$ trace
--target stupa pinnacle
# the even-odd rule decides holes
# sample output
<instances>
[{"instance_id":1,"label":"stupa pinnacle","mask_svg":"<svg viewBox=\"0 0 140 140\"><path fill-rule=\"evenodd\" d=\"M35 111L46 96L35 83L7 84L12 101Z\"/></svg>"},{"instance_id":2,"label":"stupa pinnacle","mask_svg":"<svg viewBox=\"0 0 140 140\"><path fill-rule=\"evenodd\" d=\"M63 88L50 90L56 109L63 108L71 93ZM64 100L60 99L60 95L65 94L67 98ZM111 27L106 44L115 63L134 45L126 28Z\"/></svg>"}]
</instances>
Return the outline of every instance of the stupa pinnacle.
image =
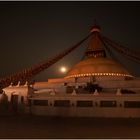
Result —
<instances>
[{"instance_id":1,"label":"stupa pinnacle","mask_svg":"<svg viewBox=\"0 0 140 140\"><path fill-rule=\"evenodd\" d=\"M110 58L107 58L105 50L105 47L103 42L101 39L100 35L101 29L99 25L95 22L90 31L91 33L92 31L92 35L90 36L86 51L85 52L85 59L79 63L74 66L68 73L66 77L68 78L75 77L92 77L90 76L100 77L104 78L105 77L111 78L118 79L118 77L123 78L128 77L132 77L129 73L121 64Z\"/></svg>"}]
</instances>

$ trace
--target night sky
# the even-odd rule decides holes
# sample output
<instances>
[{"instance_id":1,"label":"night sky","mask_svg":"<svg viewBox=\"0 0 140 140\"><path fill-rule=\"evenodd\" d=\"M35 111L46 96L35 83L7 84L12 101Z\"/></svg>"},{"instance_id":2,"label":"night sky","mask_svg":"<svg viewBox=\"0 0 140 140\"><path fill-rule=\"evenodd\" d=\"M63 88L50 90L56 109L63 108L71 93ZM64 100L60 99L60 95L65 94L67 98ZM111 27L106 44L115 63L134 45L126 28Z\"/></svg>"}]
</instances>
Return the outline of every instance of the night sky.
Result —
<instances>
[{"instance_id":1,"label":"night sky","mask_svg":"<svg viewBox=\"0 0 140 140\"><path fill-rule=\"evenodd\" d=\"M86 36L89 32L90 28L93 24L95 18L100 25L102 29L102 34L123 45L132 49L140 51L140 2L96 2L92 1L88 2L49 2L0 2L0 76L3 76L20 71L21 70L32 66L50 57L51 57L67 48L72 46L78 42ZM83 45L48 69L36 76L35 79L44 81L49 78L62 77L65 75L59 72L59 68L62 66L66 66L69 70L75 64L81 60L83 56L87 43L84 43ZM114 57L120 61L129 71L131 73L137 76L140 76L140 64L134 62L123 56L114 53Z\"/></svg>"}]
</instances>

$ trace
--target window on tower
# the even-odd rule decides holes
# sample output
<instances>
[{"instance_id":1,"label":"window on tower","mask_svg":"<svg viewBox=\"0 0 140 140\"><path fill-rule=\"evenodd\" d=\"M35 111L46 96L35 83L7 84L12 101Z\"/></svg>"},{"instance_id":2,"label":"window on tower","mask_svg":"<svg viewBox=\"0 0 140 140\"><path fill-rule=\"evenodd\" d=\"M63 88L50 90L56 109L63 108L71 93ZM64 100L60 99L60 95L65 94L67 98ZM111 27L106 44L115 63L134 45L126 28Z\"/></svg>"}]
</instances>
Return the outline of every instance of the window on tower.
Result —
<instances>
[{"instance_id":1,"label":"window on tower","mask_svg":"<svg viewBox=\"0 0 140 140\"><path fill-rule=\"evenodd\" d=\"M100 107L116 107L117 106L116 101L100 101Z\"/></svg>"},{"instance_id":2,"label":"window on tower","mask_svg":"<svg viewBox=\"0 0 140 140\"><path fill-rule=\"evenodd\" d=\"M93 105L93 101L77 101L77 107L92 107Z\"/></svg>"}]
</instances>

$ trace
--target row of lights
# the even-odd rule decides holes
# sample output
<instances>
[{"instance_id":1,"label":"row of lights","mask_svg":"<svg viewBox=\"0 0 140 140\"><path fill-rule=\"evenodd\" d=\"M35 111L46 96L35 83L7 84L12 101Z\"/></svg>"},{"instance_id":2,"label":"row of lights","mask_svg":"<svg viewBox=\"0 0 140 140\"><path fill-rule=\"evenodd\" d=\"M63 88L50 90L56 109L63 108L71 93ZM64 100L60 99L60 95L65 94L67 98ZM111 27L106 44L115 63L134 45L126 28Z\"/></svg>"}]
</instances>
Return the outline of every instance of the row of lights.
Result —
<instances>
[{"instance_id":1,"label":"row of lights","mask_svg":"<svg viewBox=\"0 0 140 140\"><path fill-rule=\"evenodd\" d=\"M68 76L66 78L79 77L92 76L126 76L133 77L130 75L117 73L88 73L86 74L80 74Z\"/></svg>"}]
</instances>

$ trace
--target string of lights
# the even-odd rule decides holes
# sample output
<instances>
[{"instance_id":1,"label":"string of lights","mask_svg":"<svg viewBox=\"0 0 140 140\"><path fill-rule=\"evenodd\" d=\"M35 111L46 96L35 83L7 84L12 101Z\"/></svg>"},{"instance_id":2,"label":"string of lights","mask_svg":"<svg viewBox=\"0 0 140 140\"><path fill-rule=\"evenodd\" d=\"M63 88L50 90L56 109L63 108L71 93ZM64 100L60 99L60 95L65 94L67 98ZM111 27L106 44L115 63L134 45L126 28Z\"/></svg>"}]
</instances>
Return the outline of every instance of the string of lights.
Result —
<instances>
[{"instance_id":1,"label":"string of lights","mask_svg":"<svg viewBox=\"0 0 140 140\"><path fill-rule=\"evenodd\" d=\"M36 65L30 68L25 69L17 73L13 74L10 75L0 79L0 89L2 89L8 86L12 83L18 83L20 81L21 83L25 82L24 83L27 81L30 81L32 77L33 77L39 73L46 69L61 59L65 56L69 54L71 52L77 48L93 34L91 33L88 35L83 39L73 46L63 51L59 54L54 57L51 58Z\"/></svg>"},{"instance_id":2,"label":"string of lights","mask_svg":"<svg viewBox=\"0 0 140 140\"><path fill-rule=\"evenodd\" d=\"M138 63L140 63L140 53L139 52L135 52L135 51L129 48L119 44L114 41L113 41L110 39L104 36L102 36L102 38L106 43L107 44L112 48L116 50L118 52L124 56L128 57L128 58L133 60Z\"/></svg>"}]
</instances>

